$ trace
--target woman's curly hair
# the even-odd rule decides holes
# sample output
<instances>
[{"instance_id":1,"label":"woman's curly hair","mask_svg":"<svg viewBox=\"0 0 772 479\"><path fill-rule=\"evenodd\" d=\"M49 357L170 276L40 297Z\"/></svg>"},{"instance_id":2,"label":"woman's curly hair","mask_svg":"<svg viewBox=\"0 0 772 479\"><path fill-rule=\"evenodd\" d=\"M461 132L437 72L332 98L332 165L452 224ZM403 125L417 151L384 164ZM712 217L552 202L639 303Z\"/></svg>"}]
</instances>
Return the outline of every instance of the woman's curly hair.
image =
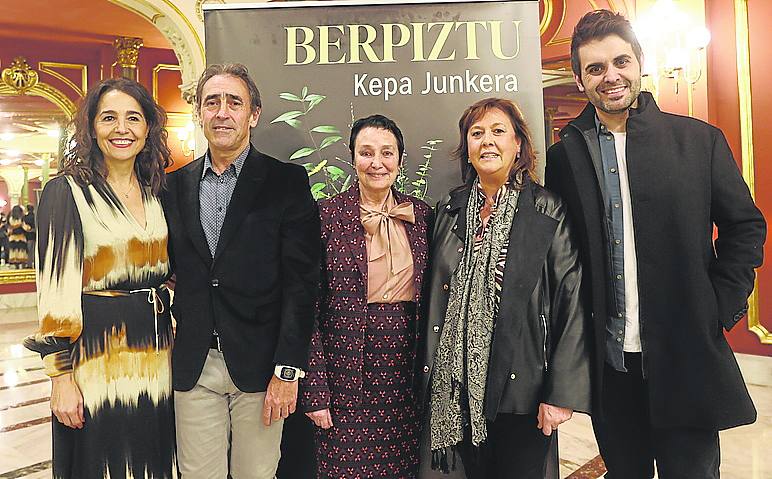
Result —
<instances>
[{"instance_id":1,"label":"woman's curly hair","mask_svg":"<svg viewBox=\"0 0 772 479\"><path fill-rule=\"evenodd\" d=\"M150 188L153 195L159 195L165 186L165 169L172 163L170 150L166 143L168 134L165 128L167 115L164 109L157 104L144 86L137 82L126 78L106 79L92 88L82 100L70 127L75 130L60 165L59 173L72 176L77 183L82 186L94 185L99 188L104 187L108 173L103 154L98 145L94 128L94 124L100 99L105 93L115 90L125 93L135 99L140 105L148 127L148 132L145 145L136 158L134 166L135 172L140 184Z\"/></svg>"}]
</instances>

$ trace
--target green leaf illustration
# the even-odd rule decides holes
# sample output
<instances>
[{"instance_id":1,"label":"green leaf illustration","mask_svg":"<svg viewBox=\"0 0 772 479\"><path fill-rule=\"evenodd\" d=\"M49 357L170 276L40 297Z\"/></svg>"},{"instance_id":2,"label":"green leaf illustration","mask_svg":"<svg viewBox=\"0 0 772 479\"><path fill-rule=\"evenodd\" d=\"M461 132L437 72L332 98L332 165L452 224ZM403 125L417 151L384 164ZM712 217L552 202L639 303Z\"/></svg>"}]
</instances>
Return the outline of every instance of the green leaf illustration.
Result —
<instances>
[{"instance_id":1,"label":"green leaf illustration","mask_svg":"<svg viewBox=\"0 0 772 479\"><path fill-rule=\"evenodd\" d=\"M347 190L351 182L352 177L353 176L349 174L343 184L340 191L344 191Z\"/></svg>"},{"instance_id":2,"label":"green leaf illustration","mask_svg":"<svg viewBox=\"0 0 772 479\"><path fill-rule=\"evenodd\" d=\"M306 98L308 93L308 87L306 86L304 86L302 90L301 96L303 100L304 100L308 99Z\"/></svg>"},{"instance_id":3,"label":"green leaf illustration","mask_svg":"<svg viewBox=\"0 0 772 479\"><path fill-rule=\"evenodd\" d=\"M303 165L307 168L308 175L309 177L317 173L322 170L327 163L326 159L319 162L316 166L312 163L307 163ZM310 165L310 167L308 166L306 165Z\"/></svg>"},{"instance_id":4,"label":"green leaf illustration","mask_svg":"<svg viewBox=\"0 0 772 479\"><path fill-rule=\"evenodd\" d=\"M333 136L329 136L324 138L321 143L319 147L319 150L321 150L332 144L333 144L341 140L343 138L340 136L335 135Z\"/></svg>"},{"instance_id":5,"label":"green leaf illustration","mask_svg":"<svg viewBox=\"0 0 772 479\"><path fill-rule=\"evenodd\" d=\"M309 101L308 111L309 111L326 98L326 96L315 94L311 94L311 95L306 96L305 101Z\"/></svg>"},{"instance_id":6,"label":"green leaf illustration","mask_svg":"<svg viewBox=\"0 0 772 479\"><path fill-rule=\"evenodd\" d=\"M316 151L316 149L314 148L307 147L303 147L294 152L290 157L289 160L294 160L296 159L305 157L310 155Z\"/></svg>"},{"instance_id":7,"label":"green leaf illustration","mask_svg":"<svg viewBox=\"0 0 772 479\"><path fill-rule=\"evenodd\" d=\"M340 133L338 129L334 126L328 125L320 125L315 127L310 130L311 132L324 133L331 133L335 134Z\"/></svg>"},{"instance_id":8,"label":"green leaf illustration","mask_svg":"<svg viewBox=\"0 0 772 479\"><path fill-rule=\"evenodd\" d=\"M294 119L303 115L304 115L304 112L295 110L291 111L289 111L282 114L270 122L273 123Z\"/></svg>"},{"instance_id":9,"label":"green leaf illustration","mask_svg":"<svg viewBox=\"0 0 772 479\"><path fill-rule=\"evenodd\" d=\"M296 129L301 129L302 125L301 121L300 121L296 119L286 119L288 120L284 120L284 122Z\"/></svg>"},{"instance_id":10,"label":"green leaf illustration","mask_svg":"<svg viewBox=\"0 0 772 479\"><path fill-rule=\"evenodd\" d=\"M325 168L327 172L330 176L333 181L337 181L339 179L343 178L346 174L344 170L336 166L332 165L330 165Z\"/></svg>"},{"instance_id":11,"label":"green leaf illustration","mask_svg":"<svg viewBox=\"0 0 772 479\"><path fill-rule=\"evenodd\" d=\"M312 197L316 200L330 197L324 191L327 185L323 182L318 182L311 185L311 189Z\"/></svg>"},{"instance_id":12,"label":"green leaf illustration","mask_svg":"<svg viewBox=\"0 0 772 479\"><path fill-rule=\"evenodd\" d=\"M285 92L279 94L279 98L290 101L300 102L304 101L301 98L291 93Z\"/></svg>"}]
</instances>

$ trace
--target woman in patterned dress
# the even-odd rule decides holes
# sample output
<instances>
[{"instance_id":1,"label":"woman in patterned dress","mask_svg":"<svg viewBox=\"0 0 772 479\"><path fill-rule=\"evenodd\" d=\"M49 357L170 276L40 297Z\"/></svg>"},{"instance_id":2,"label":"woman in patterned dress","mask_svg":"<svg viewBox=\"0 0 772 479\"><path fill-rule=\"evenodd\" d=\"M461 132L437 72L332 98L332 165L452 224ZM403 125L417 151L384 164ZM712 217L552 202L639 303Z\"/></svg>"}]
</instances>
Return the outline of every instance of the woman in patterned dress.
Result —
<instances>
[{"instance_id":1,"label":"woman in patterned dress","mask_svg":"<svg viewBox=\"0 0 772 479\"><path fill-rule=\"evenodd\" d=\"M15 266L18 269L26 266L28 258L26 242L27 226L23 221L24 217L23 210L20 205L14 205L9 216L8 227L9 257L8 263Z\"/></svg>"},{"instance_id":2,"label":"woman in patterned dress","mask_svg":"<svg viewBox=\"0 0 772 479\"><path fill-rule=\"evenodd\" d=\"M333 198L319 202L322 227L323 265L319 312L312 339L308 374L302 382L301 406L317 427L318 479L379 478L407 479L415 477L418 460L419 413L413 392L416 334L424 273L427 263L427 235L431 221L431 210L424 202L398 192L393 188L403 156L404 146L402 133L393 121L379 114L355 121L352 128L349 145L358 180L349 190Z\"/></svg>"},{"instance_id":3,"label":"woman in patterned dress","mask_svg":"<svg viewBox=\"0 0 772 479\"><path fill-rule=\"evenodd\" d=\"M53 478L60 479L133 478L162 479L175 477L174 427L170 365L172 337L167 290L162 286L168 276L167 227L158 196L165 183L164 169L170 162L170 152L166 145L165 114L142 85L127 79L108 79L88 91L75 118L74 151L63 159L59 176L46 183L38 208L38 251L37 278L39 330L25 341L26 346L42 355L46 373L52 378Z\"/></svg>"},{"instance_id":4,"label":"woman in patterned dress","mask_svg":"<svg viewBox=\"0 0 772 479\"><path fill-rule=\"evenodd\" d=\"M581 266L561 199L535 182L535 153L529 131L520 110L508 99L486 98L468 107L459 121L460 141L455 153L461 164L465 185L455 189L439 202L432 242L426 334L422 336L425 358L421 391L427 408L433 468L449 472L459 455L468 479L544 479L551 433L576 410L588 412L590 403L589 361L584 312L580 298Z\"/></svg>"}]
</instances>

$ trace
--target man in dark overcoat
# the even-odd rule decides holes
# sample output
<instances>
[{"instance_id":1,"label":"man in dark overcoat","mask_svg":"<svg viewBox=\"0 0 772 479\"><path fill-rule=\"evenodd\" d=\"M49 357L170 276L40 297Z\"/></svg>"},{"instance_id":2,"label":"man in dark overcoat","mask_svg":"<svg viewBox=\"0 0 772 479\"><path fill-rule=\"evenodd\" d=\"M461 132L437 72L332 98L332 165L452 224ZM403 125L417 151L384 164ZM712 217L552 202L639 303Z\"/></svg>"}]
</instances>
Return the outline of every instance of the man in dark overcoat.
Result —
<instances>
[{"instance_id":1,"label":"man in dark overcoat","mask_svg":"<svg viewBox=\"0 0 772 479\"><path fill-rule=\"evenodd\" d=\"M547 151L546 184L564 198L578 234L586 273L584 287L594 329L594 381L593 427L610 479L653 478L655 460L660 478L718 478L720 461L718 431L756 421L756 413L737 364L721 328L729 330L746 314L757 267L761 266L766 227L720 130L699 120L661 112L651 94L640 91L642 51L627 19L605 10L586 14L575 27L571 48L572 67L577 86L591 101L580 115L560 132L560 140ZM713 241L714 225L719 233Z\"/></svg>"}]
</instances>

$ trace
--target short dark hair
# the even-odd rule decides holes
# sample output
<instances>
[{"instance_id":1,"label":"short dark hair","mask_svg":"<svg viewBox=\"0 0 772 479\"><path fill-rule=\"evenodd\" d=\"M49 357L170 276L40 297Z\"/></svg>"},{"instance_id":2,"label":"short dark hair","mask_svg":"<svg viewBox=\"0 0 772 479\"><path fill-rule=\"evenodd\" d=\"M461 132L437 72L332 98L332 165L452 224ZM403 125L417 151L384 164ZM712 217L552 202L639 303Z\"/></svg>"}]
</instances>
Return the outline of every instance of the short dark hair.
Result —
<instances>
[{"instance_id":1,"label":"short dark hair","mask_svg":"<svg viewBox=\"0 0 772 479\"><path fill-rule=\"evenodd\" d=\"M580 47L589 42L602 39L610 35L617 35L630 45L638 61L642 66L642 48L630 23L623 15L603 9L590 12L582 17L574 28L571 41L571 64L573 73L581 78L581 65L578 51Z\"/></svg>"},{"instance_id":2,"label":"short dark hair","mask_svg":"<svg viewBox=\"0 0 772 479\"><path fill-rule=\"evenodd\" d=\"M103 154L98 145L93 125L97 114L99 102L104 94L114 90L127 94L138 102L147 123L148 130L145 146L136 157L134 168L140 184L150 187L153 195L158 195L165 188L165 168L172 164L170 151L167 145L168 133L165 128L167 116L163 108L158 105L145 87L134 80L123 78L113 78L104 80L90 89L79 105L79 109L72 121L75 131L71 140L75 145L64 154L59 170L60 174L70 175L81 186L94 185L98 187L104 186L108 173Z\"/></svg>"},{"instance_id":3,"label":"short dark hair","mask_svg":"<svg viewBox=\"0 0 772 479\"><path fill-rule=\"evenodd\" d=\"M206 68L199 79L196 90L196 101L197 111L200 111L201 107L203 89L206 82L215 76L222 75L232 76L240 79L246 84L250 97L250 111L253 112L262 107L260 93L253 79L250 77L248 69L245 65L238 63L225 63L223 64L212 64Z\"/></svg>"},{"instance_id":4,"label":"short dark hair","mask_svg":"<svg viewBox=\"0 0 772 479\"><path fill-rule=\"evenodd\" d=\"M19 205L14 205L11 210L9 217L13 219L20 220L23 218L23 210L21 206Z\"/></svg>"},{"instance_id":5,"label":"short dark hair","mask_svg":"<svg viewBox=\"0 0 772 479\"><path fill-rule=\"evenodd\" d=\"M349 142L349 147L351 154L352 162L355 154L355 141L361 130L368 127L386 130L392 133L395 137L397 141L399 164L402 165L404 150L404 139L401 131L395 122L387 117L379 114L375 114L370 116L356 120L352 126Z\"/></svg>"},{"instance_id":6,"label":"short dark hair","mask_svg":"<svg viewBox=\"0 0 772 479\"><path fill-rule=\"evenodd\" d=\"M513 186L520 187L523 183L522 173L527 174L531 180L536 180L535 164L536 153L529 129L522 113L516 104L510 100L499 98L485 98L473 104L466 109L459 120L458 124L460 139L457 147L452 154L460 163L462 175L465 182L470 183L477 177L477 172L469 162L467 133L474 123L480 119L491 110L501 110L509 119L517 136L521 141L519 158L515 161L509 174L509 179Z\"/></svg>"}]
</instances>

